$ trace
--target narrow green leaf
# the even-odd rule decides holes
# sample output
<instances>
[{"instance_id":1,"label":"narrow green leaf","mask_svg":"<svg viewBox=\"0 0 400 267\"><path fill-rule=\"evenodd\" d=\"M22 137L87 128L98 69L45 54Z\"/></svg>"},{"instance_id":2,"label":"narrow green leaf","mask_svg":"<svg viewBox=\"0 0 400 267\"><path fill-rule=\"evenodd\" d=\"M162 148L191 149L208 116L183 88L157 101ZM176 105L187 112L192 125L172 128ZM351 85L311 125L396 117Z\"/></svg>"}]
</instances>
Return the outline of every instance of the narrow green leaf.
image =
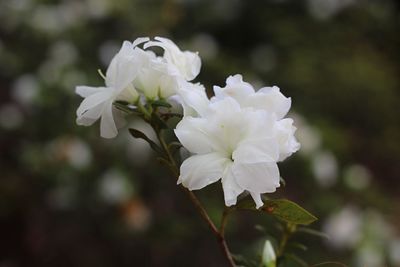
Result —
<instances>
[{"instance_id":1,"label":"narrow green leaf","mask_svg":"<svg viewBox=\"0 0 400 267\"><path fill-rule=\"evenodd\" d=\"M302 266L304 267L308 267L309 265L303 260L296 255L294 254L285 254L285 257L290 259Z\"/></svg>"},{"instance_id":2,"label":"narrow green leaf","mask_svg":"<svg viewBox=\"0 0 400 267\"><path fill-rule=\"evenodd\" d=\"M163 152L161 148L153 141L149 138L142 132L138 130L131 128L129 128L129 131L130 133L133 137L145 140L150 146L153 150L160 154L163 154Z\"/></svg>"},{"instance_id":3,"label":"narrow green leaf","mask_svg":"<svg viewBox=\"0 0 400 267\"><path fill-rule=\"evenodd\" d=\"M297 230L297 232L300 232L316 236L322 238L329 239L330 237L326 233L312 229L304 227L299 227Z\"/></svg>"},{"instance_id":4,"label":"narrow green leaf","mask_svg":"<svg viewBox=\"0 0 400 267\"><path fill-rule=\"evenodd\" d=\"M308 247L300 243L296 242L291 242L287 245L294 248L297 248L303 251L307 251L308 249Z\"/></svg>"}]
</instances>

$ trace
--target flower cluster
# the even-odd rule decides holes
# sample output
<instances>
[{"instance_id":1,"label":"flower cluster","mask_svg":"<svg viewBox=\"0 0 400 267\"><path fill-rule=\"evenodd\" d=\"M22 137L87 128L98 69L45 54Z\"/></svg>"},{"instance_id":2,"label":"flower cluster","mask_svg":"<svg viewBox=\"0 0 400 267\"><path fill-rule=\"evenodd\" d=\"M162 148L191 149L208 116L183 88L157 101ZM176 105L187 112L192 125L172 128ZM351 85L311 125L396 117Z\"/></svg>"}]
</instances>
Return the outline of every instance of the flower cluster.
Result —
<instances>
[{"instance_id":1,"label":"flower cluster","mask_svg":"<svg viewBox=\"0 0 400 267\"><path fill-rule=\"evenodd\" d=\"M85 98L82 102L77 111L77 124L86 126L91 125L101 117L100 130L101 136L107 138L114 138L117 134L117 127L116 123L120 124L122 117L118 110L113 107L114 101L122 101L130 103L137 106L147 100L164 99L176 95L176 91L180 83L192 80L198 75L201 65L201 61L197 53L193 53L188 51L182 51L171 41L165 38L156 37L154 41L150 41L149 38L138 38L132 43L128 41L124 42L120 50L111 61L105 76L105 87L76 86L76 93ZM155 45L164 49L164 54L162 57L158 56L152 51L146 49ZM143 49L138 46L144 43Z\"/></svg>"},{"instance_id":2,"label":"flower cluster","mask_svg":"<svg viewBox=\"0 0 400 267\"><path fill-rule=\"evenodd\" d=\"M197 53L182 51L172 41L157 36L153 42L146 38L139 38L132 43L125 41L121 49L112 60L105 76L105 87L98 88L83 86L78 86L76 90L79 95L85 97L77 111L77 124L90 125L101 117L101 136L109 138L117 136L117 122L122 118L113 105L116 101L123 101L138 106L158 99L167 100L172 96L183 106L183 119L176 125L175 134L179 141L192 155L181 164L178 182L190 190L196 190L221 180L224 192L225 204L229 206L236 204L237 196L246 191L250 193L258 208L263 205L261 194L274 192L280 184L280 177L277 162L283 160L299 149L299 145L294 136L295 129L292 119L285 117L291 106L291 99L284 96L277 87L265 87L256 91L251 84L244 82L241 75L235 75L227 78L225 87L214 86L214 95L210 100L207 96L204 86L190 82L197 76L200 70L201 62ZM163 56L158 56L147 48L155 46L161 47L164 51ZM143 44L143 49L137 46Z\"/></svg>"}]
</instances>

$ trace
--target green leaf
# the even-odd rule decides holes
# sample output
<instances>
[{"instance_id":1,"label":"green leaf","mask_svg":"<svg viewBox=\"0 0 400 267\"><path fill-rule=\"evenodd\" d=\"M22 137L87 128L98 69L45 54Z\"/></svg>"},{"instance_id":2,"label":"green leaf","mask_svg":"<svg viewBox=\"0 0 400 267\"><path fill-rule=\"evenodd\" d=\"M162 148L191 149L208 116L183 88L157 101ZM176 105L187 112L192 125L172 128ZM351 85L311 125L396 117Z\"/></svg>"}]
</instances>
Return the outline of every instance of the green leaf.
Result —
<instances>
[{"instance_id":1,"label":"green leaf","mask_svg":"<svg viewBox=\"0 0 400 267\"><path fill-rule=\"evenodd\" d=\"M306 210L297 204L293 202L286 199L277 199L275 200L268 200L264 201L264 205L261 210L271 214L280 219L286 222L294 224L298 224L307 225L317 220L317 218Z\"/></svg>"},{"instance_id":2,"label":"green leaf","mask_svg":"<svg viewBox=\"0 0 400 267\"><path fill-rule=\"evenodd\" d=\"M297 256L298 255L292 254L285 254L285 257L292 260L300 265L300 266L307 267L309 266L309 264Z\"/></svg>"},{"instance_id":3,"label":"green leaf","mask_svg":"<svg viewBox=\"0 0 400 267\"><path fill-rule=\"evenodd\" d=\"M160 154L163 154L163 150L153 141L149 138L142 132L138 130L131 128L129 128L129 131L130 133L133 137L145 140L150 146L153 150Z\"/></svg>"},{"instance_id":4,"label":"green leaf","mask_svg":"<svg viewBox=\"0 0 400 267\"><path fill-rule=\"evenodd\" d=\"M269 199L265 200L264 198L264 205L258 210L265 212L274 216L288 223L295 224L307 225L317 220L317 218L306 210L301 207L297 204L293 202L286 199ZM236 208L240 209L257 211L254 202L251 198L247 197L238 201Z\"/></svg>"}]
</instances>

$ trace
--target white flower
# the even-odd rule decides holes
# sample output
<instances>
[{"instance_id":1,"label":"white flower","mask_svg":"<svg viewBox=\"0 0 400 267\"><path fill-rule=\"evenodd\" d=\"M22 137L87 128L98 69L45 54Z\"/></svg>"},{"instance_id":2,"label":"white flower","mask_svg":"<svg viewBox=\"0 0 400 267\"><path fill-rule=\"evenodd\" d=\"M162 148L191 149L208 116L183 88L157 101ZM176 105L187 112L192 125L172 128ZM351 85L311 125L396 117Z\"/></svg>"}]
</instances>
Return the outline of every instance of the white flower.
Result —
<instances>
[{"instance_id":1,"label":"white flower","mask_svg":"<svg viewBox=\"0 0 400 267\"><path fill-rule=\"evenodd\" d=\"M178 182L191 190L200 189L221 179L224 192L226 206L236 205L237 196L246 190L251 194L258 208L262 206L261 193L274 192L279 185L279 170L277 164L279 157L279 144L276 139L276 127L274 117L263 110L256 110L248 108L243 109L233 98L228 97L222 100L210 104L209 111L206 116L197 118L191 117L185 117L176 127L175 134L186 149L195 154L184 161L181 166L181 172Z\"/></svg>"},{"instance_id":2,"label":"white flower","mask_svg":"<svg viewBox=\"0 0 400 267\"><path fill-rule=\"evenodd\" d=\"M215 97L211 100L215 101L221 99L228 96L232 97L239 102L242 107L252 107L258 109L262 109L268 112L275 114L277 117L277 119L281 119L286 115L290 108L291 104L291 99L286 97L282 94L277 86L269 87L264 87L260 89L256 92L251 84L243 81L242 75L238 74L233 76L229 76L226 81L226 86L222 88L218 86L214 86Z\"/></svg>"},{"instance_id":3,"label":"white flower","mask_svg":"<svg viewBox=\"0 0 400 267\"><path fill-rule=\"evenodd\" d=\"M135 46L148 40L148 38L138 38L132 43L125 41L120 50L113 58L107 70L105 80L105 87L76 86L76 93L85 98L80 105L77 111L77 124L87 126L92 124L101 117L100 130L102 137L109 138L114 138L117 134L117 127L114 119L120 119L114 117L113 102L116 100L122 100L132 102L137 100L138 94L131 83L135 78L142 64L139 49Z\"/></svg>"},{"instance_id":4,"label":"white flower","mask_svg":"<svg viewBox=\"0 0 400 267\"><path fill-rule=\"evenodd\" d=\"M261 194L274 192L279 185L279 170L276 163L283 160L298 150L300 146L294 136L295 129L292 118L283 118L290 108L291 101L280 93L278 87L264 88L256 92L250 84L243 81L241 75L229 76L226 88L214 87L215 95L209 102L204 89L194 88L184 84L179 89L185 116L177 126L175 132L182 145L193 155L184 161L181 167L181 172L178 182L191 190L200 189L221 179L226 205L230 206L236 204L237 196L247 190L255 201L257 208L262 206Z\"/></svg>"},{"instance_id":5,"label":"white flower","mask_svg":"<svg viewBox=\"0 0 400 267\"><path fill-rule=\"evenodd\" d=\"M145 44L144 47L146 49L151 46L158 46L164 48L164 55L163 57L169 65L170 69L170 73L173 75L178 75L182 76L185 80L190 81L192 80L199 74L201 66L201 60L197 53L195 53L188 51L181 51L177 45L170 40L166 38L159 37L155 37L155 41L151 41Z\"/></svg>"}]
</instances>

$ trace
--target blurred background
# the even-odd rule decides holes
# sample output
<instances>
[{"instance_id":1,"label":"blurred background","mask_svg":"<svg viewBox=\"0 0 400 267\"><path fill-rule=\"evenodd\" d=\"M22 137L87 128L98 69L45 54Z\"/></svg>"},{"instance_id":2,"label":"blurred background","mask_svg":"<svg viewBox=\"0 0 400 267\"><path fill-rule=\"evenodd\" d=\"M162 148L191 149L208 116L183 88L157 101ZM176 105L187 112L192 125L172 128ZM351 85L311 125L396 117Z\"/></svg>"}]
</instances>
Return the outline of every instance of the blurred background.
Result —
<instances>
[{"instance_id":1,"label":"blurred background","mask_svg":"<svg viewBox=\"0 0 400 267\"><path fill-rule=\"evenodd\" d=\"M271 197L283 196L301 204L320 219L311 228L328 233L330 239L319 238L299 233L292 238L308 247L293 246L288 248L311 265L332 259L356 267L400 266L400 121L399 116L400 80L400 6L395 0L311 0L305 1L283 0L205 0L140 1L136 0L1 0L0 7L0 267L46 266L224 266L225 261L212 235L164 168L154 163L154 155L145 144L132 138L123 129L116 139L108 140L100 138L98 123L92 127L77 127L75 111L82 99L73 93L76 85L100 86L103 82L96 69L105 70L111 58L118 50L123 40L132 40L141 36L164 36L173 39L182 49L199 51L203 64L200 76L196 79L211 89L213 84L223 86L228 75L239 73L256 87L278 85L284 94L293 98L292 116L298 129L297 136L302 146L302 150L279 166L287 184ZM276 241L280 234L274 227L275 221L269 217L247 212L232 216L227 231L227 238L233 252L255 261L260 256L262 245L266 238ZM213 218L217 219L223 207L221 184L215 184L197 193ZM131 120L131 126L149 132L141 121ZM299 266L294 261L286 266Z\"/></svg>"}]
</instances>

